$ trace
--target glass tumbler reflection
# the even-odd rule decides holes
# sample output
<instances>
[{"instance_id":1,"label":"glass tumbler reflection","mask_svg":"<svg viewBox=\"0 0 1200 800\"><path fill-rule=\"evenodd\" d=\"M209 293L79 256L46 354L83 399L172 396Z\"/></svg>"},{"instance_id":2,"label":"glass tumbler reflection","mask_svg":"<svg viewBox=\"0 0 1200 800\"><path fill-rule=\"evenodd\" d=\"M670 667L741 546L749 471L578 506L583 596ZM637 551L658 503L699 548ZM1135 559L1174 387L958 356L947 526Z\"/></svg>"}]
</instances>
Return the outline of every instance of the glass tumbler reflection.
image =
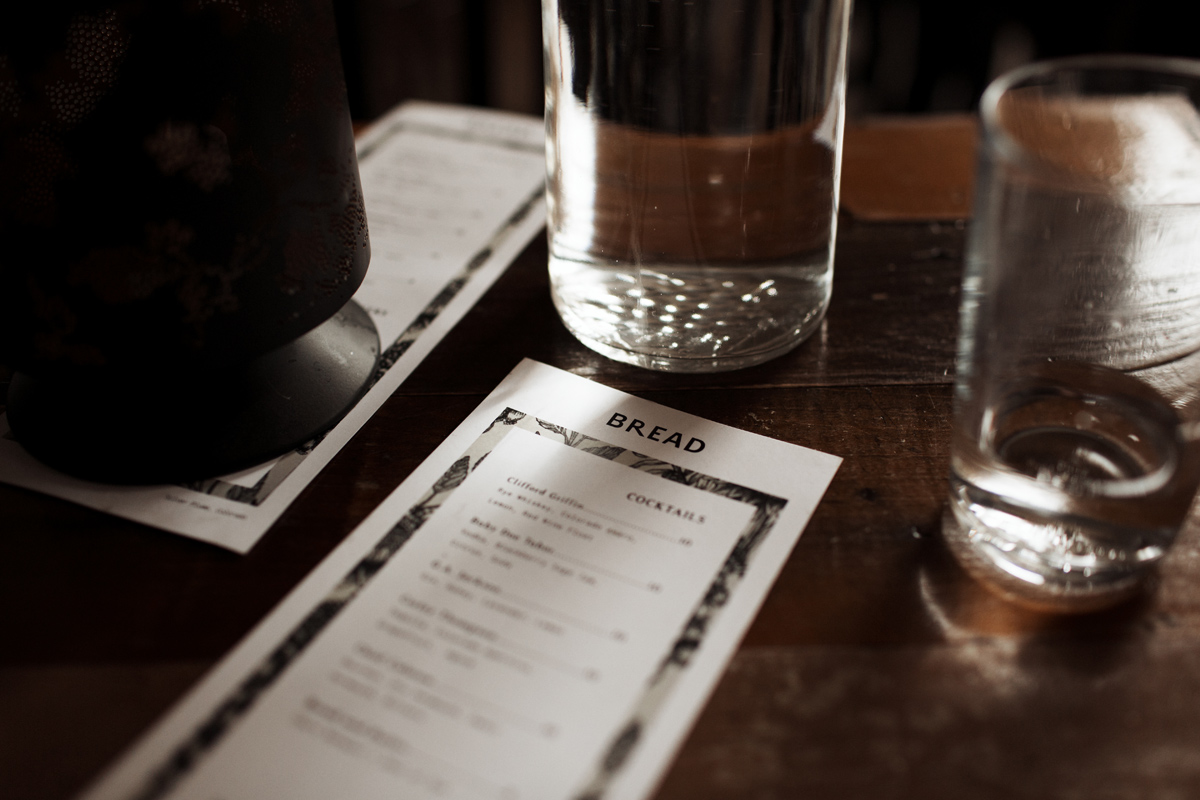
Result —
<instances>
[{"instance_id":1,"label":"glass tumbler reflection","mask_svg":"<svg viewBox=\"0 0 1200 800\"><path fill-rule=\"evenodd\" d=\"M1166 552L1188 514L1200 476L1191 422L1200 375L1200 62L1134 57L1087 57L1029 65L996 80L981 100L982 143L974 219L970 231L963 290L949 508L944 537L959 560L975 577L1013 599L1044 608L1077 612L1102 607L1129 596Z\"/></svg>"}]
</instances>

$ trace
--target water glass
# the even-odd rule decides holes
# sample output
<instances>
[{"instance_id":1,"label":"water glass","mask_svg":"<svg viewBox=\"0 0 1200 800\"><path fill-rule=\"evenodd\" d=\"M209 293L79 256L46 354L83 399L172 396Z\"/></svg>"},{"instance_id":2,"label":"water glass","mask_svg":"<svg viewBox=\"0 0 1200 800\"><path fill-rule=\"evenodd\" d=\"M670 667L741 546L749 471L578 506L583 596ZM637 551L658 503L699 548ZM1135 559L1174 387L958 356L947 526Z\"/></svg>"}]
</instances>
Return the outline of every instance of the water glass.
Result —
<instances>
[{"instance_id":1,"label":"water glass","mask_svg":"<svg viewBox=\"0 0 1200 800\"><path fill-rule=\"evenodd\" d=\"M1200 377L1200 61L1128 56L1074 58L1026 65L996 80L981 98L980 168L966 258L958 355L949 506L943 533L951 549L970 573L1008 597L1039 607L1068 611L1093 610L1130 596L1167 551L1189 512L1200 477L1193 421Z\"/></svg>"},{"instance_id":2,"label":"water glass","mask_svg":"<svg viewBox=\"0 0 1200 800\"><path fill-rule=\"evenodd\" d=\"M830 297L843 122L849 0L615 0L543 0L547 128L549 268L553 300L567 328L587 346L613 359L649 368L686 373L726 370L757 364L793 349L821 323Z\"/></svg>"}]
</instances>

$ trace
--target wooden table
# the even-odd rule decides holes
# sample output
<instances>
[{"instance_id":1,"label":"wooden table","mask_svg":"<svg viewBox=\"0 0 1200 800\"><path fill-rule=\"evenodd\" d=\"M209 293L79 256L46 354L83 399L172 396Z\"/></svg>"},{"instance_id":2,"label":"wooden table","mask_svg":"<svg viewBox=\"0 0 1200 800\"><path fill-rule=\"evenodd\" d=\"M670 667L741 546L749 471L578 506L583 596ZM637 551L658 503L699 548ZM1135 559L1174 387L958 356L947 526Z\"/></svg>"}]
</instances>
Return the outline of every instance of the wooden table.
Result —
<instances>
[{"instance_id":1,"label":"wooden table","mask_svg":"<svg viewBox=\"0 0 1200 800\"><path fill-rule=\"evenodd\" d=\"M646 372L605 360L579 345L560 325L548 299L545 244L540 237L310 486L249 555L242 556L15 488L0 486L0 799L67 798L121 751L246 632L416 466L524 355L722 423L841 455L844 463L657 795L662 800L706 798L1200 798L1200 529L1190 525L1147 594L1115 610L1062 619L1011 607L977 586L952 562L938 536L944 499L958 298L974 130L969 118L888 120L848 131L833 306L822 329L797 351L766 365L720 376L676 376Z\"/></svg>"}]
</instances>

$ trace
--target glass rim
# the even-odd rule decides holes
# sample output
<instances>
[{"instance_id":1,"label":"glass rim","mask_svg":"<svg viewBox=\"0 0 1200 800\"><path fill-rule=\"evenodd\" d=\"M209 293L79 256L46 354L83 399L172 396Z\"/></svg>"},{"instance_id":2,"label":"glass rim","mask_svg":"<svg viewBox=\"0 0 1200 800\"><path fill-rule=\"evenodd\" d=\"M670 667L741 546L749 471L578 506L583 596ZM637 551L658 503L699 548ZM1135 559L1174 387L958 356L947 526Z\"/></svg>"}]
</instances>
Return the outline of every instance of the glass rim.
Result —
<instances>
[{"instance_id":1,"label":"glass rim","mask_svg":"<svg viewBox=\"0 0 1200 800\"><path fill-rule=\"evenodd\" d=\"M1195 81L1200 91L1200 59L1180 57L1133 54L1091 54L1034 61L1014 68L994 79L985 89L979 103L980 127L984 142L1008 162L1041 169L1046 167L1011 136L999 119L999 106L1001 98L1030 79L1072 70L1093 72L1123 70L1145 74L1174 75L1180 78Z\"/></svg>"}]
</instances>

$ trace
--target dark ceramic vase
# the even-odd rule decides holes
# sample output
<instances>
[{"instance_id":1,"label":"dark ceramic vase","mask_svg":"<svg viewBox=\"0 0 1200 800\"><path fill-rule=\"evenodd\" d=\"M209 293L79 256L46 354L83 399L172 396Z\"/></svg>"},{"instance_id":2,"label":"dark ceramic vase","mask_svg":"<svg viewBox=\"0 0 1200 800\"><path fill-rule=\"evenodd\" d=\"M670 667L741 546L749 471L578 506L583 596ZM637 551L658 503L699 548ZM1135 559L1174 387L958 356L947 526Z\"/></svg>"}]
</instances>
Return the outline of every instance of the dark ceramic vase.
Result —
<instances>
[{"instance_id":1,"label":"dark ceramic vase","mask_svg":"<svg viewBox=\"0 0 1200 800\"><path fill-rule=\"evenodd\" d=\"M254 464L303 444L332 425L359 396L374 369L379 343L368 317L349 302L367 270L369 251L366 219L330 0L146 0L126 3L23 4L0 13L0 360L16 370L8 396L9 423L18 440L34 455L68 473L109 482L161 482L207 477Z\"/></svg>"}]
</instances>

